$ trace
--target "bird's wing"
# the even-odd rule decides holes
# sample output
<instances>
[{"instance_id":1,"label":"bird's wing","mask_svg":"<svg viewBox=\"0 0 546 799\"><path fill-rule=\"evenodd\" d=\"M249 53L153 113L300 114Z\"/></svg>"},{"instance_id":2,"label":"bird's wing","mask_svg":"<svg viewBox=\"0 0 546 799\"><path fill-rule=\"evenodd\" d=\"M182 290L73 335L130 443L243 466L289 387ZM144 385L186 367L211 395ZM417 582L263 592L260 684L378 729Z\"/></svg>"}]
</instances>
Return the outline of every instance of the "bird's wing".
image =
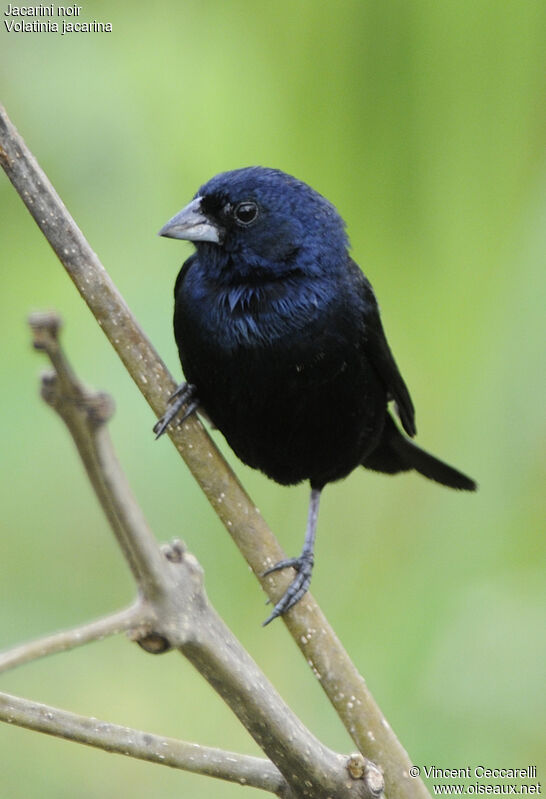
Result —
<instances>
[{"instance_id":1,"label":"bird's wing","mask_svg":"<svg viewBox=\"0 0 546 799\"><path fill-rule=\"evenodd\" d=\"M372 287L356 263L351 260L351 268L358 293L363 301L364 328L363 332L365 354L385 385L391 398L395 401L397 414L407 434L413 437L416 433L414 407L407 387L402 377L389 347L382 325L378 305Z\"/></svg>"}]
</instances>

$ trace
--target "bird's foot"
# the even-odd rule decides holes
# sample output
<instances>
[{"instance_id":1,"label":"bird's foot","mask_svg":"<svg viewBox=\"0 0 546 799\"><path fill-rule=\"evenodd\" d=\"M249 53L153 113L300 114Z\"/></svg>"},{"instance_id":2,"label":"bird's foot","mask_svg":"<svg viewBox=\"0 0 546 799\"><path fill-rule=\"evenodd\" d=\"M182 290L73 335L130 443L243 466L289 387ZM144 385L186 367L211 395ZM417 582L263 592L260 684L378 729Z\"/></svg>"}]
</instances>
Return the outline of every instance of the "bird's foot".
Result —
<instances>
[{"instance_id":1,"label":"bird's foot","mask_svg":"<svg viewBox=\"0 0 546 799\"><path fill-rule=\"evenodd\" d=\"M278 617L284 614L298 602L308 590L310 584L314 560L313 552L306 553L304 552L299 557L286 559L279 562L264 572L262 576L266 576L272 573L288 567L294 568L297 572L295 579L291 582L288 588L274 607L272 612L268 618L264 621L262 626L265 626Z\"/></svg>"},{"instance_id":2,"label":"bird's foot","mask_svg":"<svg viewBox=\"0 0 546 799\"><path fill-rule=\"evenodd\" d=\"M196 388L193 384L185 383L181 383L169 398L166 410L164 414L153 427L153 431L158 439L165 431L169 424L183 411L179 419L179 425L192 413L198 408L199 402L196 396Z\"/></svg>"}]
</instances>

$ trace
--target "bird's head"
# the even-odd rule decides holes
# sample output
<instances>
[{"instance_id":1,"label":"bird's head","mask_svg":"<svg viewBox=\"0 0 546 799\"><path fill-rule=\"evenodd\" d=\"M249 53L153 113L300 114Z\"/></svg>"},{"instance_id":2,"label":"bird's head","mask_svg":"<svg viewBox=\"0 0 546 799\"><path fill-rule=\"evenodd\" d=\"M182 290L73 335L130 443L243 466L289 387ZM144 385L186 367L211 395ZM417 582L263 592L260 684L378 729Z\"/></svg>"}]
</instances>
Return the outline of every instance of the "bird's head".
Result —
<instances>
[{"instance_id":1,"label":"bird's head","mask_svg":"<svg viewBox=\"0 0 546 799\"><path fill-rule=\"evenodd\" d=\"M312 276L324 274L343 262L348 244L343 221L332 204L308 185L279 170L259 167L250 167L218 174L200 188L192 201L169 221L160 231L158 235L193 241L198 251L206 251L206 261L210 268L227 277L244 280L277 278L296 271Z\"/></svg>"}]
</instances>

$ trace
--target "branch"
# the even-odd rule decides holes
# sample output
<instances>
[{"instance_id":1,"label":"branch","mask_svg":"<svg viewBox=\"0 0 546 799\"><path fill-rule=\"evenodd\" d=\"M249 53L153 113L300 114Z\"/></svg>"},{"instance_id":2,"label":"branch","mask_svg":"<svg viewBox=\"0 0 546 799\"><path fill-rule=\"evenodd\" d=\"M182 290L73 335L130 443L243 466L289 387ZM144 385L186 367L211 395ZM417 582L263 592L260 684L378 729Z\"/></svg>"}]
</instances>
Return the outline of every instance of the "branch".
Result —
<instances>
[{"instance_id":1,"label":"branch","mask_svg":"<svg viewBox=\"0 0 546 799\"><path fill-rule=\"evenodd\" d=\"M294 795L287 787L284 778L270 761L263 759L181 741L82 716L50 706L0 692L0 720L26 728L115 753L241 784L265 790L285 799L293 799Z\"/></svg>"},{"instance_id":2,"label":"branch","mask_svg":"<svg viewBox=\"0 0 546 799\"><path fill-rule=\"evenodd\" d=\"M113 404L108 396L84 388L68 363L58 340L60 321L53 313L33 314L30 321L34 334L34 346L47 353L56 370L42 377L42 395L65 422L84 461L88 475L138 583L141 600L132 635L148 652L161 652L175 646L189 659L230 707L284 777L286 791L290 787L294 797L307 796L309 788L317 799L334 795L340 799L344 797L378 797L383 789L383 778L374 764L354 765L353 760L334 753L315 738L288 707L210 605L204 591L201 566L176 542L162 554L143 518L115 456L106 426Z\"/></svg>"},{"instance_id":3,"label":"branch","mask_svg":"<svg viewBox=\"0 0 546 799\"><path fill-rule=\"evenodd\" d=\"M153 535L132 492L113 450L106 424L113 414L114 404L107 394L90 392L78 381L60 347L58 340L60 319L53 313L34 313L28 319L33 332L33 348L46 352L50 359L55 371L42 375L42 397L61 417L70 431L87 472L88 476L138 584L147 598L153 600L157 593L166 590L164 562Z\"/></svg>"},{"instance_id":4,"label":"branch","mask_svg":"<svg viewBox=\"0 0 546 799\"><path fill-rule=\"evenodd\" d=\"M100 262L0 105L0 163L145 398L157 416L161 416L176 383L141 329ZM284 619L287 626L359 749L368 757L383 766L389 799L426 799L430 796L421 780L409 778L410 759L387 722L358 672L312 597L308 593ZM283 593L290 579L288 574L277 573L265 578L259 577L268 566L283 558L283 553L271 532L199 421L193 415L182 426L168 429L171 439L270 598L275 602Z\"/></svg>"},{"instance_id":5,"label":"branch","mask_svg":"<svg viewBox=\"0 0 546 799\"><path fill-rule=\"evenodd\" d=\"M43 657L70 650L79 646L127 631L132 630L142 624L146 617L142 603L138 601L126 609L77 628L60 632L13 648L0 654L0 673Z\"/></svg>"}]
</instances>

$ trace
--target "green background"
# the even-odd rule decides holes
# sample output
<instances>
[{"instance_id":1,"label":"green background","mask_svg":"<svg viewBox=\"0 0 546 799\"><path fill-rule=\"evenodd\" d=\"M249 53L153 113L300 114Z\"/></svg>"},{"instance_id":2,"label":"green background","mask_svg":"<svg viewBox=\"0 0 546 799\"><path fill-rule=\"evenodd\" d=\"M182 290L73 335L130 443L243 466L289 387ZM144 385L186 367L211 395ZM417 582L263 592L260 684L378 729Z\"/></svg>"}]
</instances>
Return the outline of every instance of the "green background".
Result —
<instances>
[{"instance_id":1,"label":"green background","mask_svg":"<svg viewBox=\"0 0 546 799\"><path fill-rule=\"evenodd\" d=\"M478 479L478 495L456 494L414 475L391 478L362 471L326 490L321 511L313 591L415 763L446 767L539 765L544 751L544 571L541 443L544 439L540 353L546 227L544 133L544 3L527 0L278 1L257 3L220 0L160 3L85 2L80 20L112 22L113 33L14 33L0 32L1 95L8 112L141 323L177 377L180 373L171 328L172 287L178 268L192 246L159 239L155 233L209 177L219 171L254 164L277 166L307 181L334 202L347 222L354 256L375 286L389 339L417 407L418 442ZM1 452L0 647L80 623L127 604L135 590L63 426L36 395L44 358L31 351L25 317L33 309L56 308L65 319L64 346L83 380L114 395L118 411L110 428L122 462L158 539L183 538L205 567L207 592L216 607L296 712L324 742L344 753L355 749L281 622L262 630L265 597L168 440L153 442L151 414L8 181L0 177ZM177 654L154 659L120 637L22 668L2 678L1 689L82 713L183 739L255 754L255 745L199 675ZM0 795L14 799L37 797L237 797L242 788L122 758L6 726L0 728ZM296 554L302 545L308 488L281 488L238 463L216 432L216 439L288 552Z\"/></svg>"}]
</instances>

